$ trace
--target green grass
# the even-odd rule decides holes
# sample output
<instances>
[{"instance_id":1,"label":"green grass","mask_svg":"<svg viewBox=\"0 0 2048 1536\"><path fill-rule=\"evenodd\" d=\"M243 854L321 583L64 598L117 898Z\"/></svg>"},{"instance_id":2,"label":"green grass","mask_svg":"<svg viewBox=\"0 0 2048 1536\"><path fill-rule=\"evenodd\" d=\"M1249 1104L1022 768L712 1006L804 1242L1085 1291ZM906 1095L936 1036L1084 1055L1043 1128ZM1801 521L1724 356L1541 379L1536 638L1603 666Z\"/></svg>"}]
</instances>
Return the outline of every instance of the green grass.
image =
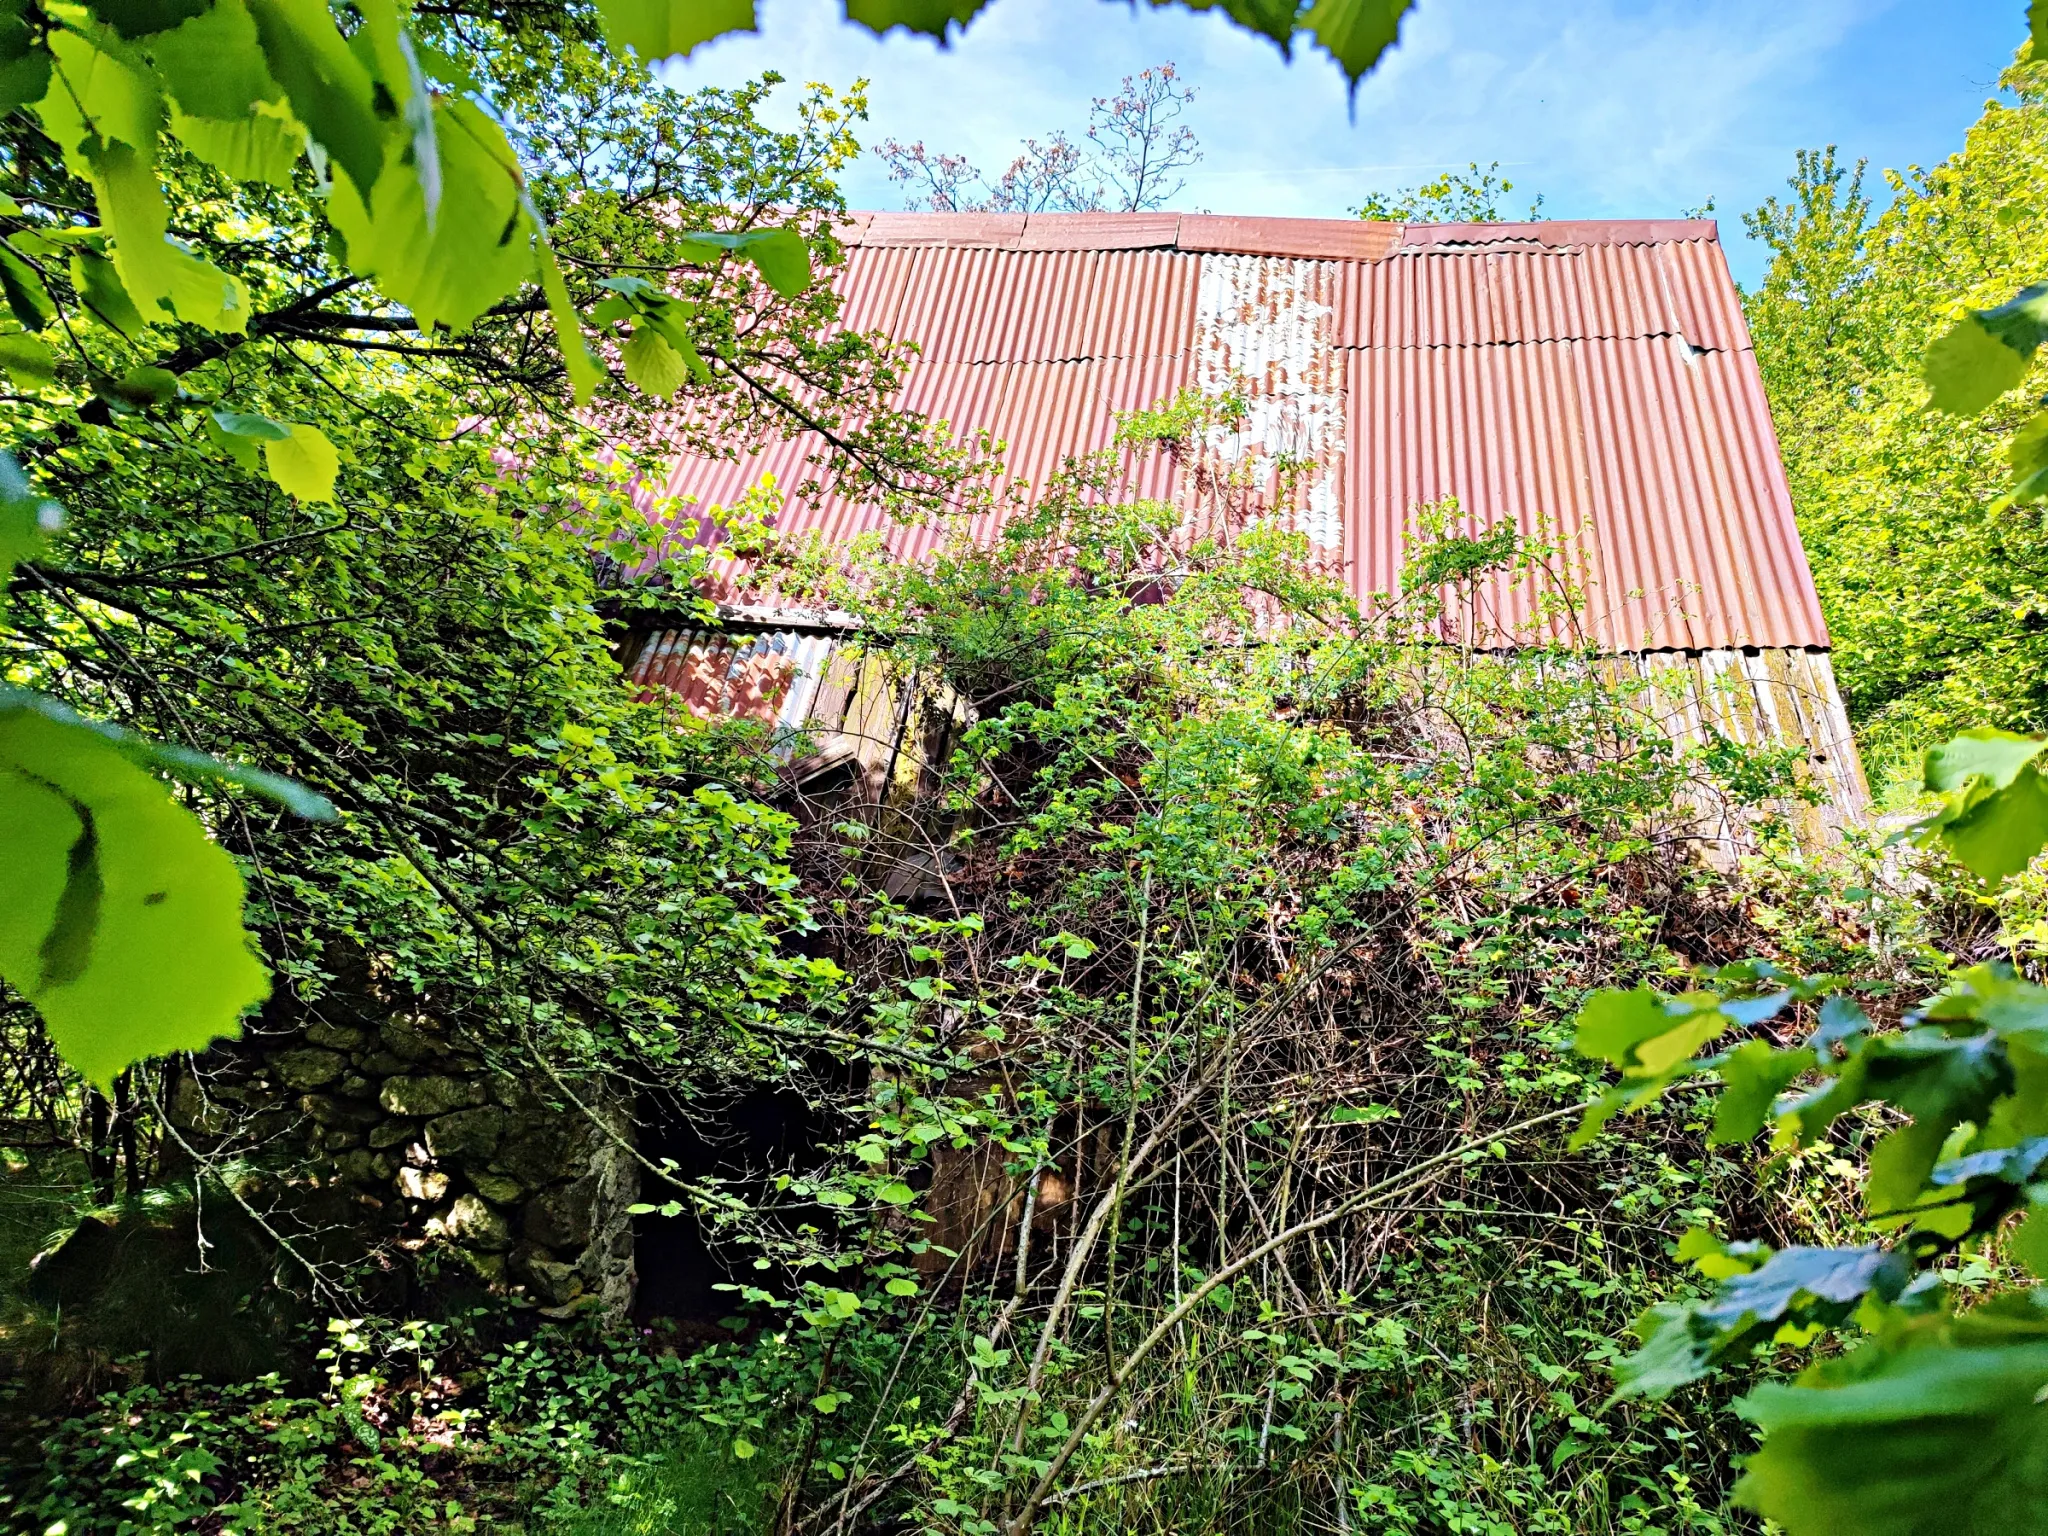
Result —
<instances>
[{"instance_id":1,"label":"green grass","mask_svg":"<svg viewBox=\"0 0 2048 1536\"><path fill-rule=\"evenodd\" d=\"M778 1484L777 1470L760 1457L744 1462L734 1459L725 1443L699 1431L683 1431L682 1443L666 1454L625 1472L583 1509L547 1526L548 1536L756 1536L767 1527Z\"/></svg>"}]
</instances>

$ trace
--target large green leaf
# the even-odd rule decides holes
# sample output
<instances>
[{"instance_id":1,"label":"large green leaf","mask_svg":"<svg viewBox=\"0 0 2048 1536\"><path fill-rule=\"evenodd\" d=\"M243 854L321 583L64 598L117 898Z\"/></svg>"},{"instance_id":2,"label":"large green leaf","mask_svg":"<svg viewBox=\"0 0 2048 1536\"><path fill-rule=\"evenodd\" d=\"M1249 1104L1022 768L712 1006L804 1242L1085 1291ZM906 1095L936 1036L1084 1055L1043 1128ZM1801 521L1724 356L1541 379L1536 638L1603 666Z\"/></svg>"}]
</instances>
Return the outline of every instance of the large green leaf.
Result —
<instances>
[{"instance_id":1,"label":"large green leaf","mask_svg":"<svg viewBox=\"0 0 2048 1536\"><path fill-rule=\"evenodd\" d=\"M686 55L700 44L727 33L758 30L753 0L597 0L598 17L608 39L616 46L630 49L649 63L677 55Z\"/></svg>"},{"instance_id":2,"label":"large green leaf","mask_svg":"<svg viewBox=\"0 0 2048 1536\"><path fill-rule=\"evenodd\" d=\"M265 438L262 445L264 460L273 481L294 498L306 503L331 502L339 467L338 454L332 443L319 429L305 424L293 424L288 437Z\"/></svg>"},{"instance_id":3,"label":"large green leaf","mask_svg":"<svg viewBox=\"0 0 2048 1536\"><path fill-rule=\"evenodd\" d=\"M237 180L266 182L281 187L291 187L294 165L305 149L306 133L286 108L262 105L235 121L191 117L174 110L171 121L172 133L199 159Z\"/></svg>"},{"instance_id":4,"label":"large green leaf","mask_svg":"<svg viewBox=\"0 0 2048 1536\"><path fill-rule=\"evenodd\" d=\"M272 76L282 85L296 117L361 192L373 188L384 170L386 131L375 111L375 81L338 31L324 0L246 0Z\"/></svg>"},{"instance_id":5,"label":"large green leaf","mask_svg":"<svg viewBox=\"0 0 2048 1536\"><path fill-rule=\"evenodd\" d=\"M44 111L38 107L47 128L58 123L52 135L76 148L81 141L75 121L101 138L127 145L148 161L153 161L163 116L162 101L152 74L132 57L132 49L119 49L131 57L117 57L75 32L59 30L48 40L56 65Z\"/></svg>"},{"instance_id":6,"label":"large green leaf","mask_svg":"<svg viewBox=\"0 0 2048 1536\"><path fill-rule=\"evenodd\" d=\"M1709 1142L1717 1146L1748 1140L1759 1132L1770 1117L1775 1100L1797 1077L1816 1066L1817 1058L1813 1049L1777 1050L1766 1041L1752 1040L1731 1051L1720 1063L1724 1084Z\"/></svg>"},{"instance_id":7,"label":"large green leaf","mask_svg":"<svg viewBox=\"0 0 2048 1536\"><path fill-rule=\"evenodd\" d=\"M90 0L90 8L124 38L133 39L171 29L206 10L208 0Z\"/></svg>"},{"instance_id":8,"label":"large green leaf","mask_svg":"<svg viewBox=\"0 0 2048 1536\"><path fill-rule=\"evenodd\" d=\"M1709 1373L1715 1366L1744 1357L1787 1322L1840 1321L1872 1290L1888 1298L1898 1295L1908 1276L1903 1259L1873 1246L1842 1249L1792 1247L1774 1253L1756 1269L1727 1278L1708 1300L1661 1304L1646 1311L1635 1327L1643 1347L1616 1365L1617 1397L1660 1397ZM1722 1250L1734 1256L1747 1252L1749 1244Z\"/></svg>"},{"instance_id":9,"label":"large green leaf","mask_svg":"<svg viewBox=\"0 0 2048 1536\"><path fill-rule=\"evenodd\" d=\"M881 36L898 27L914 32L944 38L952 26L964 26L985 7L989 0L846 0L846 17Z\"/></svg>"},{"instance_id":10,"label":"large green leaf","mask_svg":"<svg viewBox=\"0 0 2048 1536\"><path fill-rule=\"evenodd\" d=\"M56 378L55 359L48 346L37 336L22 332L0 333L0 371L4 371L18 388L30 389L54 383Z\"/></svg>"},{"instance_id":11,"label":"large green leaf","mask_svg":"<svg viewBox=\"0 0 2048 1536\"><path fill-rule=\"evenodd\" d=\"M347 240L351 267L375 277L390 296L407 306L423 327L439 324L460 331L534 275L536 229L527 216L522 173L501 129L471 102L441 98L434 103L442 200L430 228L425 190L404 144L395 143L367 205L349 186L337 184L328 198L329 217Z\"/></svg>"},{"instance_id":12,"label":"large green leaf","mask_svg":"<svg viewBox=\"0 0 2048 1536\"><path fill-rule=\"evenodd\" d=\"M1778 1522L1793 1536L1931 1536L1935 1532L2010 1536L2048 1530L2048 1412L2040 1398L2048 1379L2048 1342L1974 1348L1926 1346L1893 1354L1874 1342L1830 1372L1813 1372L1798 1385L1766 1384L1736 1404L1765 1434L1734 1493L1736 1501Z\"/></svg>"},{"instance_id":13,"label":"large green leaf","mask_svg":"<svg viewBox=\"0 0 2048 1536\"><path fill-rule=\"evenodd\" d=\"M255 22L243 0L218 0L204 13L150 40L147 47L178 108L189 116L230 121L246 117L258 102L279 101L284 91L268 67Z\"/></svg>"},{"instance_id":14,"label":"large green leaf","mask_svg":"<svg viewBox=\"0 0 2048 1536\"><path fill-rule=\"evenodd\" d=\"M624 371L629 384L653 396L665 399L674 394L689 378L689 370L682 355L655 326L644 322L637 327L623 350Z\"/></svg>"},{"instance_id":15,"label":"large green leaf","mask_svg":"<svg viewBox=\"0 0 2048 1536\"><path fill-rule=\"evenodd\" d=\"M0 610L4 610L9 583L16 565L39 554L49 534L61 526L62 512L57 503L35 493L11 455L0 451Z\"/></svg>"},{"instance_id":16,"label":"large green leaf","mask_svg":"<svg viewBox=\"0 0 2048 1536\"><path fill-rule=\"evenodd\" d=\"M573 400L578 405L586 404L604 377L604 368L583 337L580 322L555 255L546 237L541 220L528 200L528 214L537 232L535 242L541 284L570 380Z\"/></svg>"},{"instance_id":17,"label":"large green leaf","mask_svg":"<svg viewBox=\"0 0 2048 1536\"><path fill-rule=\"evenodd\" d=\"M1302 8L1293 0L1150 0L1156 9L1179 3L1194 11L1221 10L1239 26L1278 43L1284 51L1290 49Z\"/></svg>"},{"instance_id":18,"label":"large green leaf","mask_svg":"<svg viewBox=\"0 0 2048 1536\"><path fill-rule=\"evenodd\" d=\"M687 261L712 262L725 253L737 253L750 260L772 288L785 297L795 297L808 287L812 278L808 248L797 230L786 226L735 233L693 232L682 239L682 253Z\"/></svg>"},{"instance_id":19,"label":"large green leaf","mask_svg":"<svg viewBox=\"0 0 2048 1536\"><path fill-rule=\"evenodd\" d=\"M29 24L27 0L0 0L0 116L43 99L47 93L53 61L46 47L39 43Z\"/></svg>"},{"instance_id":20,"label":"large green leaf","mask_svg":"<svg viewBox=\"0 0 2048 1536\"><path fill-rule=\"evenodd\" d=\"M88 311L117 332L132 339L140 335L147 325L122 282L113 261L95 251L82 249L73 253L71 265L73 283Z\"/></svg>"},{"instance_id":21,"label":"large green leaf","mask_svg":"<svg viewBox=\"0 0 2048 1536\"><path fill-rule=\"evenodd\" d=\"M4 245L0 245L0 291L13 315L27 330L36 331L49 324L55 313L55 306L41 277L29 263Z\"/></svg>"},{"instance_id":22,"label":"large green leaf","mask_svg":"<svg viewBox=\"0 0 2048 1536\"><path fill-rule=\"evenodd\" d=\"M1354 86L1397 40L1399 27L1415 0L1316 0L1299 23L1338 63Z\"/></svg>"},{"instance_id":23,"label":"large green leaf","mask_svg":"<svg viewBox=\"0 0 2048 1536\"><path fill-rule=\"evenodd\" d=\"M204 1046L238 1031L240 1014L268 994L268 980L241 925L242 880L231 859L207 837L197 820L104 736L15 702L0 700L0 844L9 850L0 867L0 976L40 1011L55 1047L87 1078L103 1086L136 1059Z\"/></svg>"},{"instance_id":24,"label":"large green leaf","mask_svg":"<svg viewBox=\"0 0 2048 1536\"><path fill-rule=\"evenodd\" d=\"M2048 285L2034 285L1993 310L1971 311L1929 346L1923 367L1934 407L1955 414L1974 415L2020 384L2044 336L2048 336Z\"/></svg>"},{"instance_id":25,"label":"large green leaf","mask_svg":"<svg viewBox=\"0 0 2048 1536\"><path fill-rule=\"evenodd\" d=\"M1924 788L1941 798L1941 807L1911 830L1921 844L1939 844L1982 880L1991 884L2023 871L2048 841L2048 786L2039 773L2039 758L2048 740L1985 728L1967 732L1947 743L1928 750L1924 765Z\"/></svg>"}]
</instances>

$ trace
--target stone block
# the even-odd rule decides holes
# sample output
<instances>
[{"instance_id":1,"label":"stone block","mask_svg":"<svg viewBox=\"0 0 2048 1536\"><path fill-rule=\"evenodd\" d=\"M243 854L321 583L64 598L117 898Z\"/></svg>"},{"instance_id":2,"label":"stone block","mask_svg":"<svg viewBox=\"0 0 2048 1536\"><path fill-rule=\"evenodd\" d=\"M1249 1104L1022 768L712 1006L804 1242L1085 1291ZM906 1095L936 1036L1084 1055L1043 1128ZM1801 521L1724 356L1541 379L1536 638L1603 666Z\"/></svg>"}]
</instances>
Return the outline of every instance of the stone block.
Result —
<instances>
[{"instance_id":1,"label":"stone block","mask_svg":"<svg viewBox=\"0 0 2048 1536\"><path fill-rule=\"evenodd\" d=\"M359 1129L380 1120L381 1115L376 1106L358 1102L350 1102L323 1095L309 1093L301 1096L298 1102L302 1113L323 1127L344 1126Z\"/></svg>"},{"instance_id":2,"label":"stone block","mask_svg":"<svg viewBox=\"0 0 2048 1536\"><path fill-rule=\"evenodd\" d=\"M476 1080L437 1075L392 1076L384 1082L378 1101L391 1114L424 1117L444 1115L452 1111L481 1104L485 1097L484 1086Z\"/></svg>"},{"instance_id":3,"label":"stone block","mask_svg":"<svg viewBox=\"0 0 2048 1536\"><path fill-rule=\"evenodd\" d=\"M579 1251L590 1239L592 1220L589 1190L580 1183L549 1189L531 1199L524 1208L522 1219L523 1234L534 1243L554 1250Z\"/></svg>"},{"instance_id":4,"label":"stone block","mask_svg":"<svg viewBox=\"0 0 2048 1536\"><path fill-rule=\"evenodd\" d=\"M374 1148L388 1148L410 1140L416 1132L415 1122L403 1119L385 1120L371 1129L368 1136L369 1144Z\"/></svg>"},{"instance_id":5,"label":"stone block","mask_svg":"<svg viewBox=\"0 0 2048 1536\"><path fill-rule=\"evenodd\" d=\"M321 1146L325 1151L332 1153L344 1151L357 1145L360 1140L360 1132L346 1127L338 1127L324 1133L321 1139Z\"/></svg>"},{"instance_id":6,"label":"stone block","mask_svg":"<svg viewBox=\"0 0 2048 1536\"><path fill-rule=\"evenodd\" d=\"M489 1166L490 1171L510 1175L531 1188L555 1182L581 1172L561 1123L552 1117L537 1117L509 1125Z\"/></svg>"},{"instance_id":7,"label":"stone block","mask_svg":"<svg viewBox=\"0 0 2048 1536\"><path fill-rule=\"evenodd\" d=\"M350 1098L371 1098L376 1094L378 1085L375 1081L358 1073L351 1072L332 1090L338 1095Z\"/></svg>"},{"instance_id":8,"label":"stone block","mask_svg":"<svg viewBox=\"0 0 2048 1536\"><path fill-rule=\"evenodd\" d=\"M352 1184L361 1185L381 1184L392 1176L395 1167L394 1160L386 1155L362 1149L354 1149L343 1153L335 1159L335 1170L340 1179Z\"/></svg>"},{"instance_id":9,"label":"stone block","mask_svg":"<svg viewBox=\"0 0 2048 1536\"><path fill-rule=\"evenodd\" d=\"M336 1025L320 1021L316 1021L307 1027L303 1036L308 1044L344 1052L361 1050L367 1040L366 1032L360 1029Z\"/></svg>"},{"instance_id":10,"label":"stone block","mask_svg":"<svg viewBox=\"0 0 2048 1536\"><path fill-rule=\"evenodd\" d=\"M404 1019L392 1018L382 1023L379 1033L385 1050L409 1062L418 1062L446 1054L446 1046Z\"/></svg>"},{"instance_id":11,"label":"stone block","mask_svg":"<svg viewBox=\"0 0 2048 1536\"><path fill-rule=\"evenodd\" d=\"M357 1058L357 1062L364 1072L376 1077L386 1077L407 1072L410 1063L390 1052L379 1049Z\"/></svg>"},{"instance_id":12,"label":"stone block","mask_svg":"<svg viewBox=\"0 0 2048 1536\"><path fill-rule=\"evenodd\" d=\"M473 1193L458 1196L446 1212L430 1221L426 1228L431 1234L447 1238L464 1247L485 1252L501 1252L513 1246L512 1226L508 1218Z\"/></svg>"},{"instance_id":13,"label":"stone block","mask_svg":"<svg viewBox=\"0 0 2048 1536\"><path fill-rule=\"evenodd\" d=\"M526 1285L535 1299L546 1305L557 1306L566 1304L582 1294L584 1286L582 1277L573 1265L557 1260L544 1250L522 1243L509 1258L508 1271L515 1280Z\"/></svg>"},{"instance_id":14,"label":"stone block","mask_svg":"<svg viewBox=\"0 0 2048 1536\"><path fill-rule=\"evenodd\" d=\"M321 1087L341 1077L347 1066L346 1058L334 1052L316 1048L300 1048L279 1052L271 1061L272 1068L287 1087L302 1091Z\"/></svg>"},{"instance_id":15,"label":"stone block","mask_svg":"<svg viewBox=\"0 0 2048 1536\"><path fill-rule=\"evenodd\" d=\"M526 1191L517 1180L505 1175L482 1172L470 1174L470 1179L477 1190L486 1199L498 1204L512 1204L517 1202Z\"/></svg>"},{"instance_id":16,"label":"stone block","mask_svg":"<svg viewBox=\"0 0 2048 1536\"><path fill-rule=\"evenodd\" d=\"M426 1146L436 1160L480 1161L489 1157L495 1150L503 1134L507 1117L504 1111L494 1106L487 1106L457 1111L430 1121L425 1128Z\"/></svg>"},{"instance_id":17,"label":"stone block","mask_svg":"<svg viewBox=\"0 0 2048 1536\"><path fill-rule=\"evenodd\" d=\"M449 1186L449 1177L444 1172L408 1167L399 1168L395 1181L398 1192L406 1198L419 1201L437 1201L445 1195Z\"/></svg>"},{"instance_id":18,"label":"stone block","mask_svg":"<svg viewBox=\"0 0 2048 1536\"><path fill-rule=\"evenodd\" d=\"M528 1113L542 1108L542 1101L525 1081L511 1074L495 1073L490 1077L489 1090L492 1098L503 1107L519 1113Z\"/></svg>"}]
</instances>

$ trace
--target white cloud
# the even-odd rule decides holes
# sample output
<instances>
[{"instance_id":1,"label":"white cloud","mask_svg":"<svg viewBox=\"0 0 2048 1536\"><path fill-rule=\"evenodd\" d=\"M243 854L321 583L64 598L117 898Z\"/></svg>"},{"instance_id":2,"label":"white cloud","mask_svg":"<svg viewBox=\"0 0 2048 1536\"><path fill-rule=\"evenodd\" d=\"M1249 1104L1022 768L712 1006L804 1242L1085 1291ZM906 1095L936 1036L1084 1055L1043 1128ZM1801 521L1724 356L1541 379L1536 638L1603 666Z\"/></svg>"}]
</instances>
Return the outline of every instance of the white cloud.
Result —
<instances>
[{"instance_id":1,"label":"white cloud","mask_svg":"<svg viewBox=\"0 0 2048 1536\"><path fill-rule=\"evenodd\" d=\"M1727 239L1740 247L1738 214L1780 187L1797 147L1833 141L1886 162L1935 159L1955 146L2018 32L2006 16L1884 0L1620 0L1421 0L1395 52L1359 89L1354 111L1335 65L1309 50L1289 65L1271 45L1229 26L1219 14L1104 6L1099 0L997 0L950 49L900 33L882 40L841 21L837 0L762 0L763 33L719 41L668 72L675 85L729 84L772 67L797 80L871 80L873 111L865 140L918 139L1000 169L1022 136L1084 125L1090 97L1111 93L1121 76L1170 58L1201 94L1189 117L1206 149L1182 205L1248 213L1341 216L1367 193L1414 183L1447 168L1498 160L1520 192L1544 192L1549 215L1667 217L1716 196ZM845 178L855 206L900 207L900 195L868 156ZM1734 250L1738 271L1753 277L1758 253Z\"/></svg>"}]
</instances>

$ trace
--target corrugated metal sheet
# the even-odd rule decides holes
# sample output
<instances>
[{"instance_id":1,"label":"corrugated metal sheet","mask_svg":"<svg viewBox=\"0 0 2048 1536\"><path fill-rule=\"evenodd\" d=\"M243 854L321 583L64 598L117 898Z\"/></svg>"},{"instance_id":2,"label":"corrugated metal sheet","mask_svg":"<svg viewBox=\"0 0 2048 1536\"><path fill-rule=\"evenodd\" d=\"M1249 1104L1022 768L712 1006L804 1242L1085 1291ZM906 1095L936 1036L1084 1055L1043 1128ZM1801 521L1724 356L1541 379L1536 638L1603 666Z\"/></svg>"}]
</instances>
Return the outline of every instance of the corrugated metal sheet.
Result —
<instances>
[{"instance_id":1,"label":"corrugated metal sheet","mask_svg":"<svg viewBox=\"0 0 2048 1536\"><path fill-rule=\"evenodd\" d=\"M1365 348L1351 352L1346 544L1355 592L1395 591L1419 505L1456 496L1475 535L1508 521L1555 544L1582 592L1584 634L1609 651L1807 646L1825 642L1825 631L1772 442L1761 390L1747 356L1695 351L1679 336L1482 347ZM1511 590L1497 577L1487 611L1510 642L1537 614L1539 578Z\"/></svg>"},{"instance_id":2,"label":"corrugated metal sheet","mask_svg":"<svg viewBox=\"0 0 2048 1536\"><path fill-rule=\"evenodd\" d=\"M1612 663L1649 680L1650 690L1644 701L1662 728L1677 741L1702 743L1715 734L1750 746L1777 745L1798 748L1804 757L1807 784L1819 792L1819 803L1782 806L1802 840L1813 847L1846 830L1867 825L1868 790L1829 656L1824 652L1796 650L1745 651L1721 649L1688 654L1667 652L1616 658ZM1722 835L1731 837L1737 829L1723 820Z\"/></svg>"},{"instance_id":3,"label":"corrugated metal sheet","mask_svg":"<svg viewBox=\"0 0 2048 1536\"><path fill-rule=\"evenodd\" d=\"M1179 498L1192 517L1213 516L1219 465L1241 490L1282 454L1311 457L1284 509L1362 596L1395 587L1417 504L1456 495L1478 531L1510 516L1527 531L1549 530L1586 583L1585 636L1609 652L1827 646L1741 309L1711 222L1678 220L1424 226L1184 215L874 214L851 215L839 230L849 257L835 275L850 323L919 346L901 401L966 435L983 428L1007 444L1006 476L1042 486L1064 458L1109 444L1117 412L1158 404L1185 384L1247 393L1253 417L1241 434L1214 434L1186 464L1155 454L1126 459L1131 495ZM769 472L785 495L818 475L824 444L805 435L726 462L678 455L669 489L728 505ZM942 531L895 526L877 507L830 496L789 499L777 526L838 541L875 530L901 559L929 552ZM1499 588L1487 596L1487 621L1508 632L1532 620L1535 593Z\"/></svg>"}]
</instances>

